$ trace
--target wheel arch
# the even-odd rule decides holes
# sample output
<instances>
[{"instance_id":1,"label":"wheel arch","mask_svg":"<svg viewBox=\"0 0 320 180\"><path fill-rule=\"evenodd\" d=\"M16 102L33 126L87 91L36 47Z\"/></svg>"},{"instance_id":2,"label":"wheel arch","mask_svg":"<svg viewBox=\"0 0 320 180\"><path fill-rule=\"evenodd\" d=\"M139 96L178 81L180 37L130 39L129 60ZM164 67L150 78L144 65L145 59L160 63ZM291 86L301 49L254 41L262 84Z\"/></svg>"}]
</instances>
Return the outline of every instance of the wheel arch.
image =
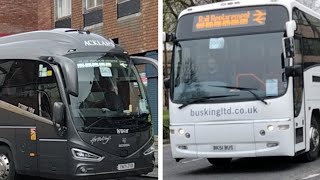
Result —
<instances>
[{"instance_id":1,"label":"wheel arch","mask_svg":"<svg viewBox=\"0 0 320 180\"><path fill-rule=\"evenodd\" d=\"M318 109L313 109L312 112L312 114L310 115L314 116L312 115L316 116L318 122L319 124L320 118L320 110Z\"/></svg>"},{"instance_id":2,"label":"wheel arch","mask_svg":"<svg viewBox=\"0 0 320 180\"><path fill-rule=\"evenodd\" d=\"M314 109L313 108L312 112L311 116L312 114L311 119L314 115L316 118L316 120L318 123L320 127L320 110L318 109Z\"/></svg>"},{"instance_id":3,"label":"wheel arch","mask_svg":"<svg viewBox=\"0 0 320 180\"><path fill-rule=\"evenodd\" d=\"M17 162L16 155L16 151L14 147L10 141L8 141L8 140L4 138L0 138L0 146L7 146L10 150L12 154L14 162ZM17 163L13 163L15 164L15 169L18 170L17 167L18 169Z\"/></svg>"}]
</instances>

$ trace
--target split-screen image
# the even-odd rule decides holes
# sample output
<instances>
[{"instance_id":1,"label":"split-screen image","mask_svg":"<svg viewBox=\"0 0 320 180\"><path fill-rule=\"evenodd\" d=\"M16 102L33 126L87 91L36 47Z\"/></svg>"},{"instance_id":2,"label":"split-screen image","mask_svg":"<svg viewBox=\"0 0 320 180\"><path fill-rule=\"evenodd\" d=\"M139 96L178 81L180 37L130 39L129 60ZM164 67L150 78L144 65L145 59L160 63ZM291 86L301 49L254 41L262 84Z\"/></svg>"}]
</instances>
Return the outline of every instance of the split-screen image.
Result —
<instances>
[{"instance_id":1,"label":"split-screen image","mask_svg":"<svg viewBox=\"0 0 320 180\"><path fill-rule=\"evenodd\" d=\"M319 161L320 137L320 0L262 0L258 1L240 0L26 0L0 0L0 180L53 180L57 179L78 180L109 179L132 180L209 180L213 179L226 180L315 180L320 179Z\"/></svg>"}]
</instances>

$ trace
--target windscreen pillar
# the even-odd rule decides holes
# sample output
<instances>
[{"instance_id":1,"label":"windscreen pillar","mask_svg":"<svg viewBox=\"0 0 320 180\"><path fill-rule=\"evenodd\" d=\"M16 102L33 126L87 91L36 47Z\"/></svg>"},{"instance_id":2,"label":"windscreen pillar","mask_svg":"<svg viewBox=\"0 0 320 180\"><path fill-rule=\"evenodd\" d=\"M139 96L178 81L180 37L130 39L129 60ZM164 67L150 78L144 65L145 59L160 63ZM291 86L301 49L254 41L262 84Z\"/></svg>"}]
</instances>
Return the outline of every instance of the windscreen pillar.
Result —
<instances>
[{"instance_id":1,"label":"windscreen pillar","mask_svg":"<svg viewBox=\"0 0 320 180\"><path fill-rule=\"evenodd\" d=\"M148 98L150 106L151 113L153 122L154 134L157 135L158 135L158 73L156 69L151 65L147 64L149 65L146 65L146 74L148 81L146 89L147 89ZM155 52L149 52L144 56L149 57L158 60L158 52L154 51Z\"/></svg>"}]
</instances>

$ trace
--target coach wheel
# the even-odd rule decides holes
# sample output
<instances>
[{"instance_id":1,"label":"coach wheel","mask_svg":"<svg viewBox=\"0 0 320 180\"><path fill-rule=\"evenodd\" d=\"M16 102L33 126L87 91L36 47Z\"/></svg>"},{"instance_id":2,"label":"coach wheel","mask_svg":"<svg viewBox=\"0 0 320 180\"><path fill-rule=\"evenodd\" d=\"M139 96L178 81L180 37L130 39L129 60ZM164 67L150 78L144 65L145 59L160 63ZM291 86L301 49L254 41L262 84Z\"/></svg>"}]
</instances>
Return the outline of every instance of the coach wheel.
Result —
<instances>
[{"instance_id":1,"label":"coach wheel","mask_svg":"<svg viewBox=\"0 0 320 180\"><path fill-rule=\"evenodd\" d=\"M310 139L310 148L309 152L305 153L303 159L308 162L313 161L316 159L317 159L319 151L320 138L319 129L319 125L317 121L315 116L312 116L311 125L310 129L308 134Z\"/></svg>"},{"instance_id":2,"label":"coach wheel","mask_svg":"<svg viewBox=\"0 0 320 180\"><path fill-rule=\"evenodd\" d=\"M12 156L10 149L4 146L0 146L0 180L13 180L18 179L14 177L16 177L15 168Z\"/></svg>"},{"instance_id":3,"label":"coach wheel","mask_svg":"<svg viewBox=\"0 0 320 180\"><path fill-rule=\"evenodd\" d=\"M210 162L213 166L220 167L229 167L231 163L232 158L208 158L209 164Z\"/></svg>"}]
</instances>

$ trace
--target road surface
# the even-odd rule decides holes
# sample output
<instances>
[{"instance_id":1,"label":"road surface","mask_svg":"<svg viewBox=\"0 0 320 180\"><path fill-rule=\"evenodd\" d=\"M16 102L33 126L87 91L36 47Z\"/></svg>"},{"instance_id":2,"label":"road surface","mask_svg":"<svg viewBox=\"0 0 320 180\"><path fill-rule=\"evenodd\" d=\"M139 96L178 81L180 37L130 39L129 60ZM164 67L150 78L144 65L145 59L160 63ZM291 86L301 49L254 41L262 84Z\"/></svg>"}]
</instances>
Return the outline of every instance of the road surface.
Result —
<instances>
[{"instance_id":1,"label":"road surface","mask_svg":"<svg viewBox=\"0 0 320 180\"><path fill-rule=\"evenodd\" d=\"M173 160L171 156L170 145L164 145L163 156L164 161L163 168L164 180L320 180L320 158L314 162L304 163L295 159L283 157L263 158L245 158L233 160L231 167L228 169L217 168L212 166L206 159L186 159L182 160L178 163Z\"/></svg>"}]
</instances>

